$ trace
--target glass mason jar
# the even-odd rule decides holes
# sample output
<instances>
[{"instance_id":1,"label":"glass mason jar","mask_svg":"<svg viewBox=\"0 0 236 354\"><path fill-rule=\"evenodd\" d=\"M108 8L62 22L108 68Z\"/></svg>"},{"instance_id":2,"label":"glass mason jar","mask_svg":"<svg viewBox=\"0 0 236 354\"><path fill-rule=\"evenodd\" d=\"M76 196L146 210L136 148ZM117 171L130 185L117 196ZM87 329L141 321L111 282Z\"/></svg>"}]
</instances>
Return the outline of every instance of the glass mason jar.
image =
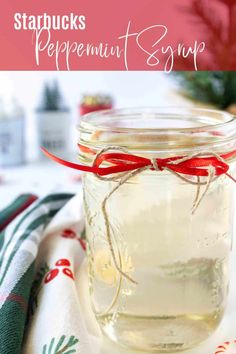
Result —
<instances>
[{"instance_id":1,"label":"glass mason jar","mask_svg":"<svg viewBox=\"0 0 236 354\"><path fill-rule=\"evenodd\" d=\"M235 184L226 174L211 178L210 182L208 177L184 176L188 180L183 180L169 170L149 168L140 171L125 181L119 173L114 173L107 179L98 177L92 173L86 173L83 180L86 229L88 244L89 274L90 291L93 309L102 331L112 340L122 345L141 350L157 352L174 352L193 347L208 337L220 323L225 309L229 282L229 256L232 244L234 198ZM221 155L236 150L236 121L230 114L213 110L165 108L115 110L92 113L83 117L80 126L80 159L83 163L91 165L97 152L104 148L111 147L111 151L123 147L130 154L152 159L181 156L191 156L198 153ZM230 167L228 173L235 177L236 159L232 155L226 162ZM204 193L201 201L193 214L192 207L197 192L198 197ZM103 167L108 167L112 162L103 162Z\"/></svg>"}]
</instances>

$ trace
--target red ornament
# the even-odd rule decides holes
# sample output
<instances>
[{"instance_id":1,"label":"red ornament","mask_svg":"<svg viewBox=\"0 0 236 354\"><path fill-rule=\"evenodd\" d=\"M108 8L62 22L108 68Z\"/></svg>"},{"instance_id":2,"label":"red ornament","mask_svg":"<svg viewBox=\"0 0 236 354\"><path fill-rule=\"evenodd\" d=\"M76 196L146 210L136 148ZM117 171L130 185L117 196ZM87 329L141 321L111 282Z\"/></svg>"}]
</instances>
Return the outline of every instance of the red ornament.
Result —
<instances>
[{"instance_id":1,"label":"red ornament","mask_svg":"<svg viewBox=\"0 0 236 354\"><path fill-rule=\"evenodd\" d=\"M55 268L55 269L50 270L46 275L44 281L45 284L49 283L51 281L58 275L59 271L59 270Z\"/></svg>"},{"instance_id":2,"label":"red ornament","mask_svg":"<svg viewBox=\"0 0 236 354\"><path fill-rule=\"evenodd\" d=\"M80 104L79 105L79 112L80 116L84 115L85 114L102 110L107 110L112 108L113 106L113 101L111 96L109 95L99 94L97 95L84 95Z\"/></svg>"},{"instance_id":3,"label":"red ornament","mask_svg":"<svg viewBox=\"0 0 236 354\"><path fill-rule=\"evenodd\" d=\"M61 267L62 266L70 266L71 265L69 260L67 259L62 259L58 260L55 264L55 266Z\"/></svg>"}]
</instances>

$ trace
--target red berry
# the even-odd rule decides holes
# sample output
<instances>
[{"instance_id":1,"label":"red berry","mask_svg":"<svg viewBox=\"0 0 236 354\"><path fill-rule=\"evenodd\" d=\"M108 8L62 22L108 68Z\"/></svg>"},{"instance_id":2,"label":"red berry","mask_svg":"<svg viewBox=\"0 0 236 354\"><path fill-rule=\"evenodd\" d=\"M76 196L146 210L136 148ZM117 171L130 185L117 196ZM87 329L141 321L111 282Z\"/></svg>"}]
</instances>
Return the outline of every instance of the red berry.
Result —
<instances>
[{"instance_id":1,"label":"red berry","mask_svg":"<svg viewBox=\"0 0 236 354\"><path fill-rule=\"evenodd\" d=\"M74 277L72 271L68 268L64 268L63 271L64 274L73 279L74 279Z\"/></svg>"},{"instance_id":2,"label":"red berry","mask_svg":"<svg viewBox=\"0 0 236 354\"><path fill-rule=\"evenodd\" d=\"M61 236L65 238L76 238L76 234L75 231L74 231L71 229L66 229L62 232Z\"/></svg>"},{"instance_id":3,"label":"red berry","mask_svg":"<svg viewBox=\"0 0 236 354\"><path fill-rule=\"evenodd\" d=\"M62 259L58 260L55 264L57 266L70 266L71 265L69 260L67 259Z\"/></svg>"},{"instance_id":4,"label":"red berry","mask_svg":"<svg viewBox=\"0 0 236 354\"><path fill-rule=\"evenodd\" d=\"M59 271L58 269L53 269L49 271L46 275L44 281L45 284L50 282L51 281L58 275Z\"/></svg>"}]
</instances>

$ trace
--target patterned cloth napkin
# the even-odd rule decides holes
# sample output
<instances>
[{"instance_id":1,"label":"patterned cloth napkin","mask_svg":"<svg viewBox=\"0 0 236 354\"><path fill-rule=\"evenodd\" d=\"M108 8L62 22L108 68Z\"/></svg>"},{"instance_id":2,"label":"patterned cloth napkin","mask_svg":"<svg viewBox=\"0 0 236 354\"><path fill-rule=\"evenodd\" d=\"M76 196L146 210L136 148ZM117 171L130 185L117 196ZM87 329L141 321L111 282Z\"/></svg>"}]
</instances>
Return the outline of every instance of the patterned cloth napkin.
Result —
<instances>
[{"instance_id":1,"label":"patterned cloth napkin","mask_svg":"<svg viewBox=\"0 0 236 354\"><path fill-rule=\"evenodd\" d=\"M30 194L23 194L18 197L7 207L3 210L1 211L0 216L0 232L4 230L9 223L35 201L38 198L34 195Z\"/></svg>"},{"instance_id":2,"label":"patterned cloth napkin","mask_svg":"<svg viewBox=\"0 0 236 354\"><path fill-rule=\"evenodd\" d=\"M75 353L86 354L99 354L100 340L96 337L91 335L83 312L86 305L80 284L80 276L82 264L85 257L85 243L81 237L84 227L82 209L82 197L69 194L54 194L33 202L33 197L27 205L23 197L20 204L19 199L1 213L0 224L3 230L0 235L0 354L71 354ZM8 220L18 215L5 229L3 216L7 215ZM19 209L25 211L19 214Z\"/></svg>"}]
</instances>

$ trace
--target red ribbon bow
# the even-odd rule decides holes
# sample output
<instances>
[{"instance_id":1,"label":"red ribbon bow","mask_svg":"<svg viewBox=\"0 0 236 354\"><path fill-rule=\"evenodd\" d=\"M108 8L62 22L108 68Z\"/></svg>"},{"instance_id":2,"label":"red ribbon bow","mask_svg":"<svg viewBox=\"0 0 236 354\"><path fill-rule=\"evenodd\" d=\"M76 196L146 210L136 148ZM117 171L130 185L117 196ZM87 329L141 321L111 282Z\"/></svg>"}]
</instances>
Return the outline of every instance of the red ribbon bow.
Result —
<instances>
[{"instance_id":1,"label":"red ribbon bow","mask_svg":"<svg viewBox=\"0 0 236 354\"><path fill-rule=\"evenodd\" d=\"M132 171L150 166L151 171L155 169L152 160L147 158L126 153L120 152L103 153L95 159L95 163L91 166L73 163L62 159L52 154L44 148L41 148L45 155L58 163L66 166L70 168L82 171L95 173L101 176L104 176L116 173ZM208 176L209 172L209 167L211 166L215 168L215 175L218 176L225 174L235 182L236 180L232 176L228 174L229 166L224 160L226 160L236 156L236 150L225 154L219 155L221 159L220 159L215 156L201 157L203 156L193 157L181 162L176 161L182 159L186 156L178 156L166 158L156 158L156 165L160 171L164 170L165 168L180 174L195 176ZM107 162L111 164L111 166L105 167L101 167L103 162Z\"/></svg>"}]
</instances>

